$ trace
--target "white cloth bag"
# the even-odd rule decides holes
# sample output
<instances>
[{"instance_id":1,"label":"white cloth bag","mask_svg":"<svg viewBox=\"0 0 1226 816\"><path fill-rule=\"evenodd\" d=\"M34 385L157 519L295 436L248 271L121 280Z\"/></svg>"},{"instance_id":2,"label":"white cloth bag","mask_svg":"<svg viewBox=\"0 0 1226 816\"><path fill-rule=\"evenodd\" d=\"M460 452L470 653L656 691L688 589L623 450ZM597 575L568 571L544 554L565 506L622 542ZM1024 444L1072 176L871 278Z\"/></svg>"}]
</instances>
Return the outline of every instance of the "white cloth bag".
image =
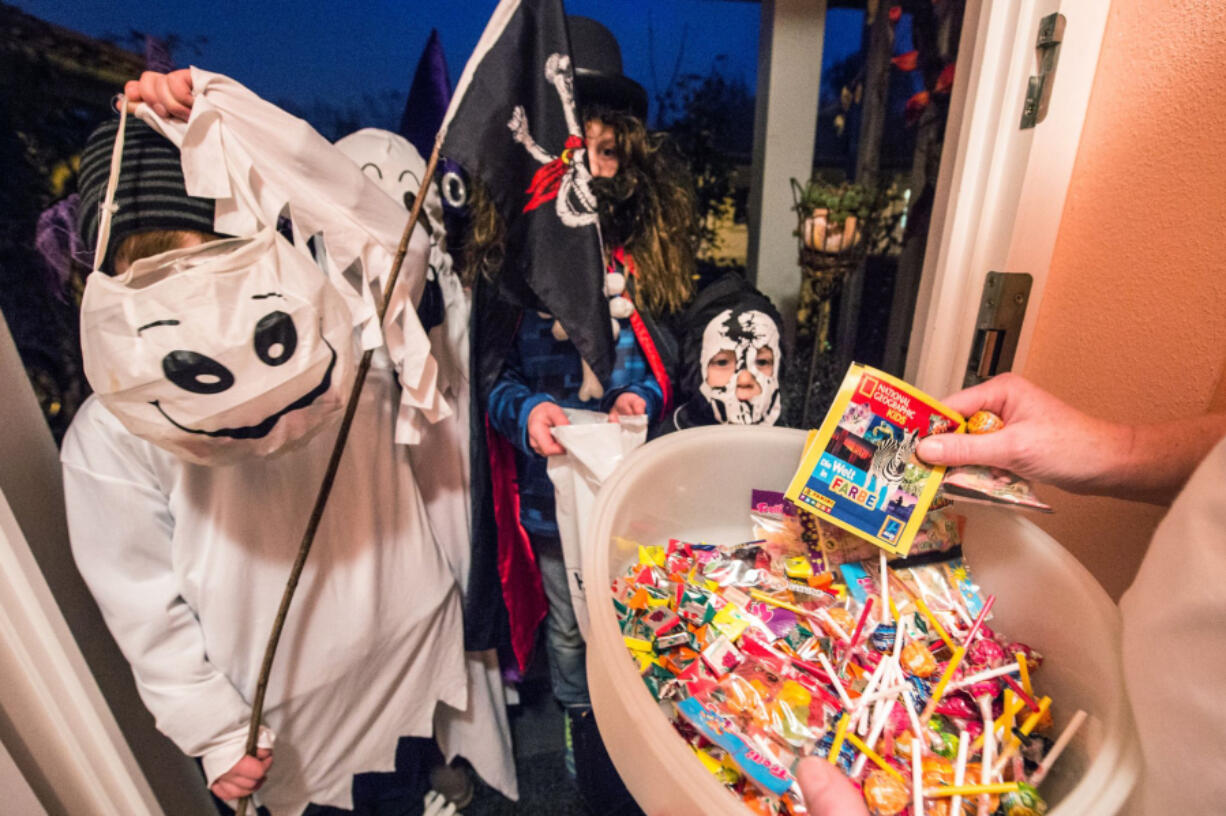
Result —
<instances>
[{"instance_id":1,"label":"white cloth bag","mask_svg":"<svg viewBox=\"0 0 1226 816\"><path fill-rule=\"evenodd\" d=\"M598 490L629 454L647 440L647 419L645 415L622 417L620 422L610 422L606 413L572 409L564 409L571 425L552 428L554 439L566 449L566 453L549 457L546 470L555 487L556 518L574 611L581 633L587 640L589 622L582 578L584 558L582 543L583 532L594 506Z\"/></svg>"}]
</instances>

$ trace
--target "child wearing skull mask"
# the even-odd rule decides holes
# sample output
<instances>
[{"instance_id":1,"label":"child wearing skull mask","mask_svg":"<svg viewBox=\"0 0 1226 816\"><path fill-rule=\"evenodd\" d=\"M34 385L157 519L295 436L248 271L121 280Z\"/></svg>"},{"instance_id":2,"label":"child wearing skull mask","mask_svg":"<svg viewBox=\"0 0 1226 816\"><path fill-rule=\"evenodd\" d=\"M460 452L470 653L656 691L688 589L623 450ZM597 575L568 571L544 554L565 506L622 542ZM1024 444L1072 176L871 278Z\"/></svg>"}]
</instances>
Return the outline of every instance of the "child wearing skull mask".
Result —
<instances>
[{"instance_id":1,"label":"child wearing skull mask","mask_svg":"<svg viewBox=\"0 0 1226 816\"><path fill-rule=\"evenodd\" d=\"M512 445L519 518L497 517L498 528L517 524L531 542L548 603L544 637L554 695L566 711L567 738L580 792L599 812L616 812L616 797L624 796L592 721L585 669L585 647L574 615L554 512L554 489L546 471L546 458L565 451L552 437L551 428L567 423L564 407L607 411L613 420L625 415L646 414L654 424L671 410L675 341L659 322L678 313L690 296L696 234L692 184L686 170L658 134L649 134L643 125L648 100L642 87L621 73L620 51L610 31L593 19L569 17L575 89L607 263L606 287L616 339L614 370L608 392L594 397L586 391L580 355L549 316L493 299L483 303L482 291L492 290L503 262L505 226L481 187L474 189L466 269L476 281L475 314L493 317L505 327L498 340L484 343L485 353L475 352L473 381L493 384L482 398L490 427L497 434L490 446ZM474 536L492 504L474 479ZM484 440L483 427L474 433L474 449Z\"/></svg>"},{"instance_id":2,"label":"child wearing skull mask","mask_svg":"<svg viewBox=\"0 0 1226 816\"><path fill-rule=\"evenodd\" d=\"M726 273L701 290L681 317L681 368L679 405L663 423L662 432L713 424L774 425L782 413L780 381L783 362L780 315L768 298L735 273Z\"/></svg>"},{"instance_id":3,"label":"child wearing skull mask","mask_svg":"<svg viewBox=\"0 0 1226 816\"><path fill-rule=\"evenodd\" d=\"M257 757L243 756L251 698L267 632L335 438L335 423L322 421L273 456L242 458L224 465L196 464L135 433L95 396L81 406L61 451L73 554L133 672L141 695L162 730L187 754L199 757L212 792L229 800L256 791L272 813L313 813L325 805L371 812L397 801L398 812L419 813L428 769L438 753L429 739L438 702L463 711L467 699L458 590L430 529L407 451L394 443L398 386L387 356L378 352L359 402L348 445L364 453L344 457L272 669ZM163 136L129 116L107 252L98 267L107 273L137 272L206 243L205 258L247 238L214 243L214 201L187 196L177 149ZM110 173L116 121L96 130L82 156L82 237L91 247L99 231L99 205ZM262 344L258 319L246 345L271 373L325 332L322 316ZM310 407L312 396L282 386L269 399L286 406L263 421L204 433L249 439ZM174 336L187 328L188 314L168 311L162 318L134 328L133 348L152 342L170 348L193 348ZM194 374L193 386L215 394L262 372L214 363L214 368ZM260 291L245 300L285 325L294 292ZM163 358L168 393L178 385L170 363L196 353L180 351ZM193 440L200 433L166 418ZM247 320L242 307L228 316L235 321ZM392 770L398 773L363 776L360 772ZM272 766L273 739L280 766Z\"/></svg>"}]
</instances>

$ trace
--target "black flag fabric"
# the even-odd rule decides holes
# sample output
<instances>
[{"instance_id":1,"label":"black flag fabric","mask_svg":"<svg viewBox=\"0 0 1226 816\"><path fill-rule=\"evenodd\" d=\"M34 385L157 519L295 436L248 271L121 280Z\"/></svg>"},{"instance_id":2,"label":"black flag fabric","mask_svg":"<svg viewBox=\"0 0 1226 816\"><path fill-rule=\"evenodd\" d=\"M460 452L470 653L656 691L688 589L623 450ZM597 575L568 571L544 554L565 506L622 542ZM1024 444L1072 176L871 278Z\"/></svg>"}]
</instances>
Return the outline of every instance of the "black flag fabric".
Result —
<instances>
[{"instance_id":1,"label":"black flag fabric","mask_svg":"<svg viewBox=\"0 0 1226 816\"><path fill-rule=\"evenodd\" d=\"M612 340L607 302L603 292L603 265L595 202L575 98L568 30L562 0L503 0L496 8L461 77L439 132L440 154L455 161L484 183L507 223L507 253L498 288L519 307L546 310L558 320L595 375L607 386L612 367Z\"/></svg>"}]
</instances>

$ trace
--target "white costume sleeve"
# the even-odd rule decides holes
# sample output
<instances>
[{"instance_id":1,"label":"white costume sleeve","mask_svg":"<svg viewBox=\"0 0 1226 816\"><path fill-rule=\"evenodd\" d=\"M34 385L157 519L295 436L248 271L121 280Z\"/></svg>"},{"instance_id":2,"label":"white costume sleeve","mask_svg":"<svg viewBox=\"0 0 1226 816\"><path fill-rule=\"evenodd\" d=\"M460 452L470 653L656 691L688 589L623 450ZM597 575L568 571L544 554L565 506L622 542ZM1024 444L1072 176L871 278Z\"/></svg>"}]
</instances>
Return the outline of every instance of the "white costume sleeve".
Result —
<instances>
[{"instance_id":1,"label":"white costume sleeve","mask_svg":"<svg viewBox=\"0 0 1226 816\"><path fill-rule=\"evenodd\" d=\"M242 757L251 708L223 674L209 663L202 630L192 610L178 593L171 543L174 522L150 457L141 453L139 440L105 435L98 422L74 429L65 440L62 458L68 524L75 561L99 606L108 627L131 666L141 698L155 718L157 727L189 755L202 757L209 785ZM273 732L262 727L260 745L272 748Z\"/></svg>"},{"instance_id":2,"label":"white costume sleeve","mask_svg":"<svg viewBox=\"0 0 1226 816\"><path fill-rule=\"evenodd\" d=\"M366 350L385 343L403 388L396 436L399 443L416 443L425 424L452 414L437 385L438 368L413 306L424 289L429 243L424 227L415 229L380 331L374 316L408 219L403 207L381 190L360 168L304 121L263 100L231 78L192 67L194 101L189 122L161 119L146 105L139 105L135 113L180 147L188 194L216 199L215 228L225 235L250 235L262 226L274 225L287 206L300 249L308 238L322 233L331 279L348 301ZM357 262L362 269L360 280L344 275Z\"/></svg>"}]
</instances>

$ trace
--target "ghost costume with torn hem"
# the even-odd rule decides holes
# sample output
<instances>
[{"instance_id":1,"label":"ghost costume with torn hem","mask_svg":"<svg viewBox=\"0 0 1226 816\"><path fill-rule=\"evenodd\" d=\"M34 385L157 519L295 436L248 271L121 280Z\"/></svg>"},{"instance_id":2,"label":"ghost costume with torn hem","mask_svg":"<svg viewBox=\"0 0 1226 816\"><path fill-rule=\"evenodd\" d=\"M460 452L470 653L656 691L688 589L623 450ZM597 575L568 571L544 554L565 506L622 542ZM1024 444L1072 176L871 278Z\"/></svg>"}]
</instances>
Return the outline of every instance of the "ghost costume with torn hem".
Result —
<instances>
[{"instance_id":1,"label":"ghost costume with torn hem","mask_svg":"<svg viewBox=\"0 0 1226 816\"><path fill-rule=\"evenodd\" d=\"M329 275L345 298L363 346L378 349L331 499L287 623L269 689L264 722L277 732L276 763L258 797L275 813L298 813L308 801L348 808L354 773L392 770L399 736L430 736L438 702L464 712L471 701L461 648L459 593L426 518L416 477L406 448L393 443L417 439L429 422L450 412L436 383L437 368L410 302L425 276L425 231L416 230L383 333L374 322L374 303L404 227L405 214L317 133L223 77L195 71L197 99L190 124L159 123L183 145L184 176L193 192L217 197L217 232L251 234L289 207L299 250L308 236L321 234L333 264ZM336 435L335 426L270 459L252 458L222 468L191 465L132 435L95 399L80 411L62 451L74 555L133 671L143 698L162 728L185 752L202 757L211 782L242 755L251 695L273 613ZM370 272L356 289L337 274L341 266ZM492 744L503 744L493 719L482 724ZM447 724L440 724L438 739L452 753Z\"/></svg>"},{"instance_id":2,"label":"ghost costume with torn hem","mask_svg":"<svg viewBox=\"0 0 1226 816\"><path fill-rule=\"evenodd\" d=\"M468 583L471 562L469 440L468 324L470 304L447 251L440 196L432 183L423 185L427 163L409 141L392 132L367 128L344 137L335 144L393 199L409 209L420 190L427 190L421 214L431 240L426 289L417 311L430 339L432 354L439 364L438 387L455 412L433 425L418 443L408 449L416 472L431 472L431 479L419 482L430 525L463 595ZM504 689L496 651L486 649L465 652L470 678L471 706L468 712L442 707L436 713L440 746L449 759L457 753L467 759L485 782L513 800L518 794ZM465 622L474 617L470 610L479 610L489 599L464 596ZM425 304L432 291L438 297L432 309Z\"/></svg>"},{"instance_id":3,"label":"ghost costume with torn hem","mask_svg":"<svg viewBox=\"0 0 1226 816\"><path fill-rule=\"evenodd\" d=\"M159 726L185 753L202 757L210 783L241 757L262 654L284 584L336 435L335 425L282 455L218 468L189 464L126 431L95 397L88 399L73 421L61 453L70 535L77 564L132 669L140 694ZM432 735L439 701L461 712L468 707L458 587L430 531L406 447L393 444L397 389L385 356L379 354L363 390L346 452L286 623L268 689L263 722L276 734L275 761L257 799L275 814L298 814L308 802L349 808L353 774L366 771L392 771L399 737Z\"/></svg>"}]
</instances>

